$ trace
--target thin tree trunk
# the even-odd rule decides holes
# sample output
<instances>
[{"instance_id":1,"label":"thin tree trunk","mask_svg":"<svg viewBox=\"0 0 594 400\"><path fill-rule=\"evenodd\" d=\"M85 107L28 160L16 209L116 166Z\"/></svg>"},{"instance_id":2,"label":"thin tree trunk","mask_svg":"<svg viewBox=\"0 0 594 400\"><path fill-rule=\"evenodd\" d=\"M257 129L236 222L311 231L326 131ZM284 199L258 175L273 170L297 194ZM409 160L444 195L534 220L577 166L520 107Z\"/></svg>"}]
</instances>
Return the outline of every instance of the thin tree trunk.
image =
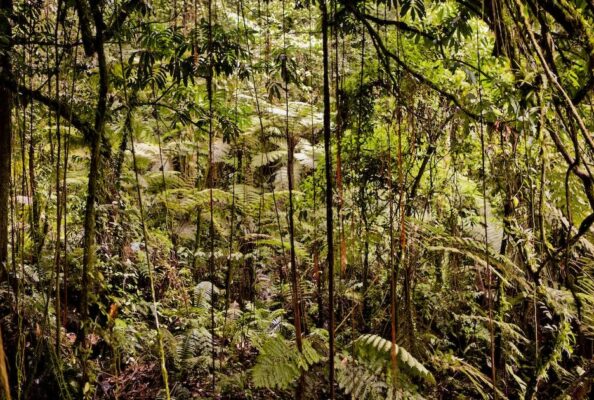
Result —
<instances>
[{"instance_id":1,"label":"thin tree trunk","mask_svg":"<svg viewBox=\"0 0 594 400\"><path fill-rule=\"evenodd\" d=\"M81 307L82 321L81 337L79 339L83 346L82 367L83 372L81 389L82 391L89 378L86 363L89 350L87 340L87 336L90 323L89 312L89 293L92 289L90 279L93 273L95 262L94 254L95 236L95 209L101 160L101 145L107 109L108 75L104 46L103 33L104 25L100 7L96 0L92 0L91 4L96 27L96 34L94 42L98 60L99 74L98 100L95 115L94 128L91 139L91 154L86 204L85 206L84 227L83 250L82 291Z\"/></svg>"},{"instance_id":2,"label":"thin tree trunk","mask_svg":"<svg viewBox=\"0 0 594 400\"><path fill-rule=\"evenodd\" d=\"M4 281L7 277L8 241L8 218L9 210L8 203L10 187L11 163L12 139L12 124L11 120L12 104L12 94L8 87L0 84L0 129L0 282ZM0 36L7 38L12 37L12 31L9 19L13 7L12 0L0 0ZM6 45L0 45L0 80L4 82L9 81L11 77L11 65L10 48Z\"/></svg>"},{"instance_id":3,"label":"thin tree trunk","mask_svg":"<svg viewBox=\"0 0 594 400\"><path fill-rule=\"evenodd\" d=\"M294 316L294 323L296 334L296 342L298 350L302 352L302 328L301 315L300 294L299 281L295 251L294 234L294 207L293 203L294 177L294 153L295 141L289 130L289 117L288 100L289 90L287 81L285 78L285 105L286 109L285 122L285 132L287 144L287 154L288 160L287 164L288 186L289 195L288 208L289 236L291 271L292 295L292 301ZM286 53L283 59L283 69L286 76Z\"/></svg>"},{"instance_id":4,"label":"thin tree trunk","mask_svg":"<svg viewBox=\"0 0 594 400\"><path fill-rule=\"evenodd\" d=\"M389 218L388 222L389 226L389 249L388 266L390 277L390 317L391 339L391 349L390 354L392 373L392 382L393 386L390 390L395 391L397 380L398 367L397 362L397 311L397 295L396 291L397 287L397 267L395 267L394 252L394 198L392 177L391 130L388 126L387 135L388 152L387 156L388 194ZM398 123L398 160L399 172L402 171L402 163L400 141L401 134L400 123ZM404 191L402 182L400 182L399 204L402 204L402 195ZM402 233L403 228L401 224L400 229ZM401 245L400 250L404 249ZM400 172L398 176L402 176Z\"/></svg>"},{"instance_id":5,"label":"thin tree trunk","mask_svg":"<svg viewBox=\"0 0 594 400\"><path fill-rule=\"evenodd\" d=\"M33 265L37 265L39 256L38 252L40 240L40 232L39 228L40 216L40 205L39 203L40 197L37 191L37 181L35 173L35 144L33 132L34 132L33 121L33 104L31 101L30 110L30 132L28 152L28 166L29 182L31 190L32 211L31 218L31 236L34 244L31 261Z\"/></svg>"},{"instance_id":6,"label":"thin tree trunk","mask_svg":"<svg viewBox=\"0 0 594 400\"><path fill-rule=\"evenodd\" d=\"M335 323L334 308L334 256L333 233L333 219L332 200L333 194L332 171L331 144L330 109L329 66L328 33L328 14L326 1L322 0L320 4L322 20L323 62L323 102L324 106L323 117L323 121L325 160L326 198L326 208L328 275L328 289L329 299L328 303L329 313L329 376L330 396L331 400L335 398L334 377L334 327Z\"/></svg>"},{"instance_id":7,"label":"thin tree trunk","mask_svg":"<svg viewBox=\"0 0 594 400\"><path fill-rule=\"evenodd\" d=\"M364 228L364 238L363 269L362 286L361 290L362 296L362 322L363 332L367 333L370 332L371 325L368 319L371 315L371 311L369 306L369 302L366 295L369 287L369 274L370 270L369 257L369 224L368 224L366 207L364 203L365 196L364 193L364 186L362 186L360 198L362 199L361 216Z\"/></svg>"},{"instance_id":8,"label":"thin tree trunk","mask_svg":"<svg viewBox=\"0 0 594 400\"><path fill-rule=\"evenodd\" d=\"M206 81L207 90L208 106L208 161L209 169L207 177L209 192L209 212L210 216L209 233L210 238L209 243L210 250L209 261L209 278L212 288L214 287L215 277L215 251L214 238L215 234L214 221L214 213L213 209L214 205L213 195L213 191L215 180L215 166L213 156L213 140L214 136L213 129L213 88L214 70L213 47L213 36L212 31L213 23L212 19L213 15L212 5L212 0L208 0L208 33L207 37L208 53L208 73ZM211 292L210 316L211 322L211 362L212 384L212 395L216 396L216 367L215 362L216 358L215 335L215 296L214 291Z\"/></svg>"},{"instance_id":9,"label":"thin tree trunk","mask_svg":"<svg viewBox=\"0 0 594 400\"><path fill-rule=\"evenodd\" d=\"M313 252L313 276L316 286L316 296L318 308L317 322L316 326L319 328L322 328L324 323L323 296L323 284L322 280L323 276L320 261L320 256L317 243L315 242Z\"/></svg>"}]
</instances>

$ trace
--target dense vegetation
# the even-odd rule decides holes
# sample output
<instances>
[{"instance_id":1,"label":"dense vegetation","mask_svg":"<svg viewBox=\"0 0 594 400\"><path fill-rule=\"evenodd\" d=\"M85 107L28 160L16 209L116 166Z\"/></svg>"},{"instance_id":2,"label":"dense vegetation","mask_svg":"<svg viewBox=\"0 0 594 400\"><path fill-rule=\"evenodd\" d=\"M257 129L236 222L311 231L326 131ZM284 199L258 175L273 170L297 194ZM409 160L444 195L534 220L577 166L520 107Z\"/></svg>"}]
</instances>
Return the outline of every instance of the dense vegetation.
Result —
<instances>
[{"instance_id":1,"label":"dense vegetation","mask_svg":"<svg viewBox=\"0 0 594 400\"><path fill-rule=\"evenodd\" d=\"M4 399L286 399L483 398L594 399L594 119L594 2L578 0L0 0L0 388Z\"/></svg>"}]
</instances>

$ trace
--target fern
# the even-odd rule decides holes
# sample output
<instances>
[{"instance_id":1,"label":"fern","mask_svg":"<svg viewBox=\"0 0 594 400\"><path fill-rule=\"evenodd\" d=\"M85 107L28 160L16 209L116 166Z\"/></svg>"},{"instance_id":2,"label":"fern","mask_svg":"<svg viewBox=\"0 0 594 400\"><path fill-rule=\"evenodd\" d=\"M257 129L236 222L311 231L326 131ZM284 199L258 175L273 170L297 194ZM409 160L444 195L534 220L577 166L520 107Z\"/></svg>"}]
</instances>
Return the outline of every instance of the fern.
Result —
<instances>
[{"instance_id":1,"label":"fern","mask_svg":"<svg viewBox=\"0 0 594 400\"><path fill-rule=\"evenodd\" d=\"M396 387L391 377L391 353L392 343L377 335L367 334L361 336L354 341L354 356L349 355L344 357L336 363L337 375L337 381L340 388L354 399L366 399L373 400L378 399L411 398L418 397L417 390L408 378L415 377L422 379L426 383L435 385L435 379L426 367L422 364L402 347L396 345L396 353L399 366L399 371L404 372L397 375L397 382Z\"/></svg>"},{"instance_id":2,"label":"fern","mask_svg":"<svg viewBox=\"0 0 594 400\"><path fill-rule=\"evenodd\" d=\"M391 352L391 342L377 335L371 334L366 334L358 338L355 342L355 352L359 357L370 361L371 364L387 366L390 364ZM429 370L407 351L403 347L396 345L396 354L399 367L410 376L422 378L426 383L435 384L435 379Z\"/></svg>"},{"instance_id":3,"label":"fern","mask_svg":"<svg viewBox=\"0 0 594 400\"><path fill-rule=\"evenodd\" d=\"M454 373L459 373L464 375L471 383L475 390L479 393L482 398L486 399L490 397L489 395L495 390L499 398L508 398L499 389L493 386L490 378L481 372L481 371L464 360L449 353L436 352L433 357L432 362L441 370L446 370L449 374Z\"/></svg>"},{"instance_id":4,"label":"fern","mask_svg":"<svg viewBox=\"0 0 594 400\"><path fill-rule=\"evenodd\" d=\"M156 201L165 203L166 201L169 208L174 211L181 212L192 212L197 208L208 208L210 201L210 189L200 190L194 189L181 188L177 189L169 189L156 196ZM233 195L226 191L219 189L213 189L212 192L214 205L221 207L221 206L230 207L233 200Z\"/></svg>"},{"instance_id":5,"label":"fern","mask_svg":"<svg viewBox=\"0 0 594 400\"><path fill-rule=\"evenodd\" d=\"M180 369L188 369L193 367L199 363L199 356L208 356L212 350L212 338L210 333L206 327L201 327L189 329L186 333L177 337L176 340L178 344L177 346L176 363Z\"/></svg>"},{"instance_id":6,"label":"fern","mask_svg":"<svg viewBox=\"0 0 594 400\"><path fill-rule=\"evenodd\" d=\"M339 388L343 390L347 395L351 395L353 399L385 399L388 386L381 377L383 367L378 366L374 369L369 369L363 365L359 365L355 360L347 356L338 364L336 377Z\"/></svg>"},{"instance_id":7,"label":"fern","mask_svg":"<svg viewBox=\"0 0 594 400\"><path fill-rule=\"evenodd\" d=\"M145 178L148 186L148 190L152 192L159 192L168 189L174 189L185 188L190 189L192 186L192 182L184 178L179 172L175 171L166 171L164 172L152 172L147 174Z\"/></svg>"},{"instance_id":8,"label":"fern","mask_svg":"<svg viewBox=\"0 0 594 400\"><path fill-rule=\"evenodd\" d=\"M221 290L215 285L208 281L200 281L193 289L193 294L192 298L193 306L195 307L207 309L210 305L211 299L213 292L216 296Z\"/></svg>"},{"instance_id":9,"label":"fern","mask_svg":"<svg viewBox=\"0 0 594 400\"><path fill-rule=\"evenodd\" d=\"M283 249L286 251L290 250L290 244L287 238L282 241L277 237L268 237L266 238L258 239L256 243L260 246L267 246L273 248L279 249ZM307 254L300 243L296 242L295 245L295 250L298 257L303 258L307 257Z\"/></svg>"},{"instance_id":10,"label":"fern","mask_svg":"<svg viewBox=\"0 0 594 400\"><path fill-rule=\"evenodd\" d=\"M440 252L456 253L474 261L474 262L483 267L487 266L484 242L468 237L461 237L453 236L436 227L434 227L417 220L411 219L406 222L411 228L419 232L419 241L427 251ZM533 290L532 285L526 278L526 272L506 256L500 254L490 246L488 247L489 267L492 272L508 287L512 280L517 284L527 293L532 293Z\"/></svg>"},{"instance_id":11,"label":"fern","mask_svg":"<svg viewBox=\"0 0 594 400\"><path fill-rule=\"evenodd\" d=\"M309 367L323 360L323 357L314 349L309 341L303 339L303 346L301 354L297 349L295 344L286 340L280 335L275 335L264 342L260 349L256 364L252 370L252 375L255 386L260 387L286 389L300 376L303 371L307 371Z\"/></svg>"},{"instance_id":12,"label":"fern","mask_svg":"<svg viewBox=\"0 0 594 400\"><path fill-rule=\"evenodd\" d=\"M275 163L282 159L286 156L286 150L275 150L270 152L262 153L258 154L253 157L251 164L251 168L253 169Z\"/></svg>"},{"instance_id":13,"label":"fern","mask_svg":"<svg viewBox=\"0 0 594 400\"><path fill-rule=\"evenodd\" d=\"M566 319L560 322L558 327L554 327L550 325L545 326L545 328L556 332L556 336L553 348L539 360L539 364L537 370L537 380L544 379L551 368L558 367L564 353L571 355L573 351L573 346L575 341L575 337L570 324Z\"/></svg>"},{"instance_id":14,"label":"fern","mask_svg":"<svg viewBox=\"0 0 594 400\"><path fill-rule=\"evenodd\" d=\"M258 189L252 186L247 185L243 184L236 184L235 187L235 196L238 203L246 204L253 203L257 206L260 202L260 194Z\"/></svg>"}]
</instances>

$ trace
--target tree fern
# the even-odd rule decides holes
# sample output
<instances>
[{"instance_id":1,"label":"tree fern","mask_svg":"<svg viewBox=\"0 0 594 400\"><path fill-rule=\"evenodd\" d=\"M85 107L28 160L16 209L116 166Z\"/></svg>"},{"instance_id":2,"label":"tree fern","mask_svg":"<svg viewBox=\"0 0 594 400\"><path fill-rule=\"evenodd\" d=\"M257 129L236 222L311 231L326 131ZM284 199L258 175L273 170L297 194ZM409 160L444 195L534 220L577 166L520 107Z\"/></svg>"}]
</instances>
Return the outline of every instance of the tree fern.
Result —
<instances>
[{"instance_id":1,"label":"tree fern","mask_svg":"<svg viewBox=\"0 0 594 400\"><path fill-rule=\"evenodd\" d=\"M449 234L440 229L415 219L408 219L407 224L418 233L418 239L425 249L435 252L441 252L456 253L472 260L483 267L487 265L485 253L485 243L470 237L460 237ZM490 246L488 247L489 265L492 272L507 286L513 281L526 292L531 294L532 290L532 284L527 280L525 271L509 258L499 253Z\"/></svg>"},{"instance_id":2,"label":"tree fern","mask_svg":"<svg viewBox=\"0 0 594 400\"><path fill-rule=\"evenodd\" d=\"M186 178L183 177L180 172L174 171L165 171L163 172L152 172L148 173L145 177L148 186L148 190L152 192L159 192L167 189L192 188L192 182Z\"/></svg>"},{"instance_id":3,"label":"tree fern","mask_svg":"<svg viewBox=\"0 0 594 400\"><path fill-rule=\"evenodd\" d=\"M193 212L196 208L208 208L210 200L210 189L202 190L183 188L176 189L169 189L159 194L156 198L157 202L167 203L168 208L174 212L183 213ZM221 206L230 207L233 200L233 195L229 192L219 189L213 189L212 191L214 206ZM237 204L235 205L238 207L241 205Z\"/></svg>"},{"instance_id":4,"label":"tree fern","mask_svg":"<svg viewBox=\"0 0 594 400\"><path fill-rule=\"evenodd\" d=\"M280 150L276 150L264 153L257 154L252 158L251 167L253 169L275 163L283 159L286 155L286 149L282 149Z\"/></svg>"}]
</instances>

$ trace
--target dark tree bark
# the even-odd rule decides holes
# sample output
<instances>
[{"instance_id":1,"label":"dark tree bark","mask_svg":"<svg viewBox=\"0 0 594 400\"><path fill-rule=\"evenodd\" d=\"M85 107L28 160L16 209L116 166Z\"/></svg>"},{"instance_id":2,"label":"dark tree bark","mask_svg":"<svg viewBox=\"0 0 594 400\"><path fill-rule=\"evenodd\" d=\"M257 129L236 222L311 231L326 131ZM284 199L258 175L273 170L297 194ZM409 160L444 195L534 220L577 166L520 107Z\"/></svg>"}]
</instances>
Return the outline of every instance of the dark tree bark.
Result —
<instances>
[{"instance_id":1,"label":"dark tree bark","mask_svg":"<svg viewBox=\"0 0 594 400\"><path fill-rule=\"evenodd\" d=\"M81 307L82 321L82 327L79 338L83 348L82 368L83 372L81 389L89 379L86 363L86 354L88 350L87 335L90 322L89 313L89 294L92 289L90 279L94 268L95 260L94 248L95 242L95 205L97 196L101 159L101 144L107 111L108 77L107 64L104 49L104 39L103 35L104 25L100 6L97 0L92 0L91 4L96 30L94 44L97 55L99 71L98 99L95 114L95 120L90 145L91 154L86 204L85 208L84 225L82 284L82 303ZM85 0L80 0L76 3L85 3L81 8L86 6ZM81 27L82 31L90 28ZM85 23L82 19L81 26Z\"/></svg>"},{"instance_id":2,"label":"dark tree bark","mask_svg":"<svg viewBox=\"0 0 594 400\"><path fill-rule=\"evenodd\" d=\"M294 179L294 156L295 140L291 134L289 128L288 87L288 83L285 79L285 101L286 109L285 126L287 146L287 153L288 161L287 165L288 185L289 196L288 209L289 235L291 271L292 297L292 302L294 314L294 323L296 334L296 343L299 351L302 352L302 332L301 309L299 281L295 248L294 233L294 206L293 201ZM283 60L283 67L286 75L286 54Z\"/></svg>"},{"instance_id":3,"label":"dark tree bark","mask_svg":"<svg viewBox=\"0 0 594 400\"><path fill-rule=\"evenodd\" d=\"M12 108L12 93L6 85L0 83L0 128L0 282L7 278L5 273L8 254L8 203L10 187L12 128L11 116ZM11 0L0 0L0 37L9 38L12 36L12 32L9 17L12 13L13 5ZM8 40L0 42L0 81L10 80L11 76L11 64L10 45Z\"/></svg>"},{"instance_id":4,"label":"dark tree bark","mask_svg":"<svg viewBox=\"0 0 594 400\"><path fill-rule=\"evenodd\" d=\"M335 399L334 376L334 327L335 323L334 308L334 256L333 233L333 215L332 202L333 194L332 171L331 143L330 108L329 67L328 26L329 25L326 1L322 0L320 4L322 20L323 62L323 102L324 106L323 117L324 146L325 154L326 205L327 243L328 283L329 302L328 300L329 318L329 374L330 398Z\"/></svg>"}]
</instances>

